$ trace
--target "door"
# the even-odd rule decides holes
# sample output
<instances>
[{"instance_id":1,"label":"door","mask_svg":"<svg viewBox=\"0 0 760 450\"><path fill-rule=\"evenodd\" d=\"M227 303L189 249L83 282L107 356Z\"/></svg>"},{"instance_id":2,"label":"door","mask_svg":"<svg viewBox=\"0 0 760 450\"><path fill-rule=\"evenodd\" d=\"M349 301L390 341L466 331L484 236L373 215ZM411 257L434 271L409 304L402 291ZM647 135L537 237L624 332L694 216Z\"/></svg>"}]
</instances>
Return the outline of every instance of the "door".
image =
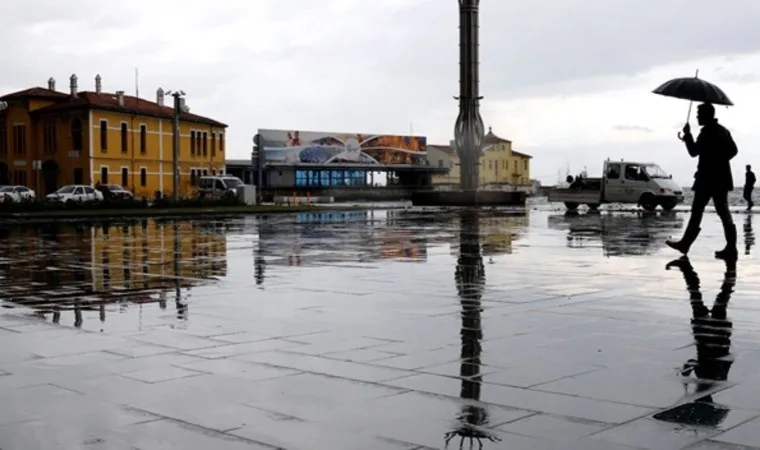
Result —
<instances>
[{"instance_id":1,"label":"door","mask_svg":"<svg viewBox=\"0 0 760 450\"><path fill-rule=\"evenodd\" d=\"M84 186L85 195L85 199L88 201L92 201L97 200L97 197L94 189L88 186L86 186L85 188Z\"/></svg>"},{"instance_id":2,"label":"door","mask_svg":"<svg viewBox=\"0 0 760 450\"><path fill-rule=\"evenodd\" d=\"M624 180L622 176L623 163L608 163L605 168L604 181L605 184L604 189L605 191L604 200L612 203L623 202L625 201Z\"/></svg>"},{"instance_id":3,"label":"door","mask_svg":"<svg viewBox=\"0 0 760 450\"><path fill-rule=\"evenodd\" d=\"M75 201L83 201L85 200L83 188L81 187L76 187L72 195L71 199Z\"/></svg>"},{"instance_id":4,"label":"door","mask_svg":"<svg viewBox=\"0 0 760 450\"><path fill-rule=\"evenodd\" d=\"M647 191L649 178L645 173L641 165L634 163L626 163L624 166L624 179L625 187L624 192L626 203L638 203L639 200L642 194Z\"/></svg>"}]
</instances>

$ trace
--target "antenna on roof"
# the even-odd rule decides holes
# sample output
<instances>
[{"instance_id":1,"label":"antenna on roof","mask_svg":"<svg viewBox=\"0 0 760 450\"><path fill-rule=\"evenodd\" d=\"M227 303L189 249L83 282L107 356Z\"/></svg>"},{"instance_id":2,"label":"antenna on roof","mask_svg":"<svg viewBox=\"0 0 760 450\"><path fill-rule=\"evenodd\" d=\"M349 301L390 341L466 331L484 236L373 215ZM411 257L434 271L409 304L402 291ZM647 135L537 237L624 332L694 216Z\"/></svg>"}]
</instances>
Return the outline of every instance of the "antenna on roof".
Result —
<instances>
[{"instance_id":1,"label":"antenna on roof","mask_svg":"<svg viewBox=\"0 0 760 450\"><path fill-rule=\"evenodd\" d=\"M139 98L139 74L137 66L135 69L135 97L138 98Z\"/></svg>"}]
</instances>

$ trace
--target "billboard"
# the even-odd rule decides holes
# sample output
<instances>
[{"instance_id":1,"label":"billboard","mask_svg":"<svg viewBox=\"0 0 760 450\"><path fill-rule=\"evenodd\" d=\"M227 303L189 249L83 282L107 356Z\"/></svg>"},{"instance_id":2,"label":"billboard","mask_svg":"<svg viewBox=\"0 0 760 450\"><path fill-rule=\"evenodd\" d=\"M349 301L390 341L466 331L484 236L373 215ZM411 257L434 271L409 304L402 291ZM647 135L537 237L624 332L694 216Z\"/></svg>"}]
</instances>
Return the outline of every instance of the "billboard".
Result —
<instances>
[{"instance_id":1,"label":"billboard","mask_svg":"<svg viewBox=\"0 0 760 450\"><path fill-rule=\"evenodd\" d=\"M259 130L259 145L263 152L265 164L290 164L294 165L309 164L355 164L371 166L376 165L426 165L427 142L426 137L353 133L314 132L291 130Z\"/></svg>"}]
</instances>

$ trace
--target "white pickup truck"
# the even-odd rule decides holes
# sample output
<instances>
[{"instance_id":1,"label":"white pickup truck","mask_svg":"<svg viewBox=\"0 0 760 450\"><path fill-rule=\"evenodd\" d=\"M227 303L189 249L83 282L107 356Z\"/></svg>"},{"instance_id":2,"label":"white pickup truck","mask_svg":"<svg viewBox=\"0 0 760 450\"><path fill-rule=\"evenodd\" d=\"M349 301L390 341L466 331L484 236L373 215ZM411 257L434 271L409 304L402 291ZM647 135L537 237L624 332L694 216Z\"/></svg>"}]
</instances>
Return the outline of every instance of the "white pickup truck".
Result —
<instances>
[{"instance_id":1,"label":"white pickup truck","mask_svg":"<svg viewBox=\"0 0 760 450\"><path fill-rule=\"evenodd\" d=\"M636 204L648 211L654 211L659 205L668 212L684 200L682 189L675 181L656 164L627 161L610 161L609 159L604 162L602 178L586 178L570 188L556 189L548 191L548 201L553 202L563 202L568 210L576 210L580 204L585 204L591 209L596 209L603 203Z\"/></svg>"}]
</instances>

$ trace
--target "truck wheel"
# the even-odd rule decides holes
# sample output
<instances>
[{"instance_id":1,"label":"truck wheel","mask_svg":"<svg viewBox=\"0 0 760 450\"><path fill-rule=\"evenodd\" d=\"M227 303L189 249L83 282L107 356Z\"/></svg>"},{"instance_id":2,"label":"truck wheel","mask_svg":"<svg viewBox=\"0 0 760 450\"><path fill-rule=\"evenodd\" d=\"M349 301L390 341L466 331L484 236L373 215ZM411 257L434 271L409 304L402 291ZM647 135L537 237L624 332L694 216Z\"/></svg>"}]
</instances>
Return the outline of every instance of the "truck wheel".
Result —
<instances>
[{"instance_id":1,"label":"truck wheel","mask_svg":"<svg viewBox=\"0 0 760 450\"><path fill-rule=\"evenodd\" d=\"M575 202L564 202L565 205L567 209L571 211L575 211L578 208L579 204Z\"/></svg>"},{"instance_id":2,"label":"truck wheel","mask_svg":"<svg viewBox=\"0 0 760 450\"><path fill-rule=\"evenodd\" d=\"M600 205L598 204L587 204L587 205L589 209L594 211L598 210L598 209Z\"/></svg>"},{"instance_id":3,"label":"truck wheel","mask_svg":"<svg viewBox=\"0 0 760 450\"><path fill-rule=\"evenodd\" d=\"M650 212L655 210L657 206L656 198L650 193L646 193L641 196L639 203L643 209Z\"/></svg>"},{"instance_id":4,"label":"truck wheel","mask_svg":"<svg viewBox=\"0 0 760 450\"><path fill-rule=\"evenodd\" d=\"M674 209L677 204L677 202L673 200L665 200L660 203L660 204L664 211L670 211Z\"/></svg>"}]
</instances>

